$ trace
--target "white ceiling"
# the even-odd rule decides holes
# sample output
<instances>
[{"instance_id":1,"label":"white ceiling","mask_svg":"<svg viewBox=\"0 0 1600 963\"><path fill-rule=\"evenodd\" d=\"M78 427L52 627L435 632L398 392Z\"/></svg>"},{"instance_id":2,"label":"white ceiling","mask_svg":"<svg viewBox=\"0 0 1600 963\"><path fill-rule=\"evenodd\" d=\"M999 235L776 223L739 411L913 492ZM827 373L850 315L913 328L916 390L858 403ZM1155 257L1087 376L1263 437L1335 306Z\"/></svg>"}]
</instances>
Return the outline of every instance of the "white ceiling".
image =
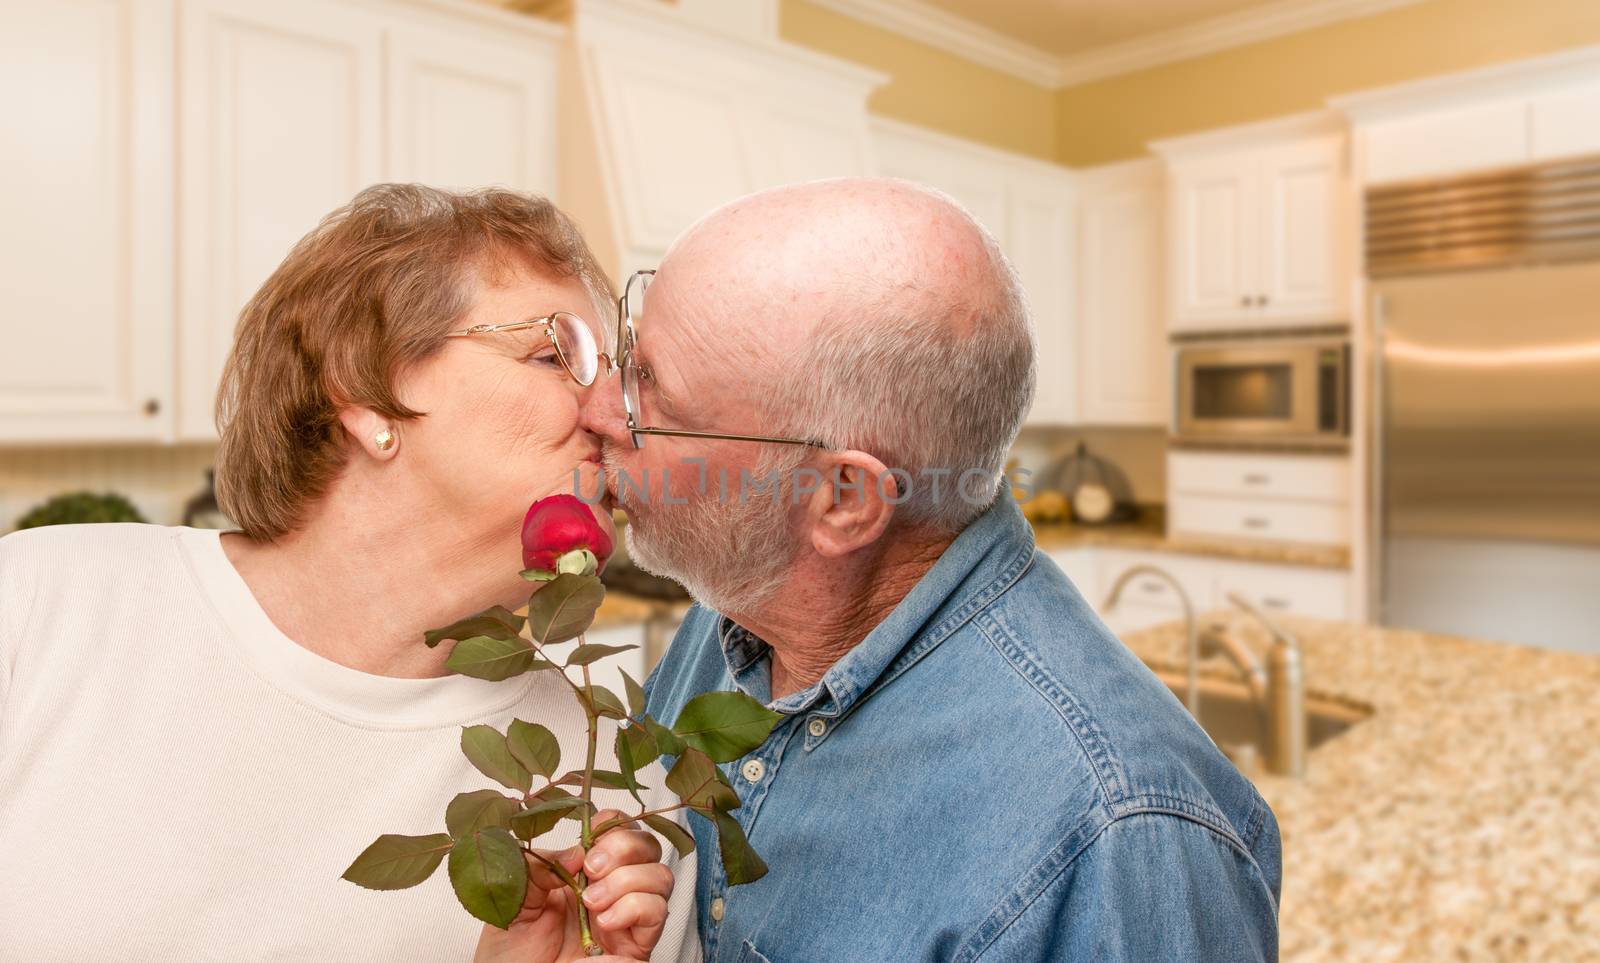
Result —
<instances>
[{"instance_id":1,"label":"white ceiling","mask_svg":"<svg viewBox=\"0 0 1600 963\"><path fill-rule=\"evenodd\" d=\"M923 0L930 6L981 24L997 32L1057 56L1063 57L1152 34L1190 26L1208 19L1267 4L1273 0Z\"/></svg>"}]
</instances>

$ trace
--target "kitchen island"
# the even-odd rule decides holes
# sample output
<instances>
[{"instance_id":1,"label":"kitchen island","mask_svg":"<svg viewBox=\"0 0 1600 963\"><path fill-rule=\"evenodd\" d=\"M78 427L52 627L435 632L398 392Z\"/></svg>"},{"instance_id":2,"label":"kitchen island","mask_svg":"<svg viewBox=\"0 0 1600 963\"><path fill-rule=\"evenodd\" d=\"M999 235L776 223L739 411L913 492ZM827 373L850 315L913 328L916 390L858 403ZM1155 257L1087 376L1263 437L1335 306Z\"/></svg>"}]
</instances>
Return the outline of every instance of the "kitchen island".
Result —
<instances>
[{"instance_id":1,"label":"kitchen island","mask_svg":"<svg viewBox=\"0 0 1600 963\"><path fill-rule=\"evenodd\" d=\"M1311 751L1304 779L1259 774L1254 780L1279 819L1284 851L1280 957L1288 963L1454 960L1557 961L1600 960L1600 658L1412 631L1285 617L1280 622L1302 641L1308 696L1368 706L1373 715ZM1184 627L1180 621L1130 633L1125 644L1157 670L1182 670ZM1226 621L1259 653L1268 639L1259 625L1237 613L1217 612L1204 621ZM1203 675L1234 679L1231 667L1218 657L1203 664Z\"/></svg>"}]
</instances>

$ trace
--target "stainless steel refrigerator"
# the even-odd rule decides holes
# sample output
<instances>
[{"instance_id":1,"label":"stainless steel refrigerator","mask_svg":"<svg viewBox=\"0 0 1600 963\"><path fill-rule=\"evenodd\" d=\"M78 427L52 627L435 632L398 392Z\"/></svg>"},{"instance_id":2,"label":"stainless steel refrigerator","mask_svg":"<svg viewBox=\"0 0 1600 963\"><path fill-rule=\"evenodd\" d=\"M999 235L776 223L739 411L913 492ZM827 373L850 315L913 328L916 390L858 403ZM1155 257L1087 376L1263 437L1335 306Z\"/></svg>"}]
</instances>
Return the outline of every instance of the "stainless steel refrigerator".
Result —
<instances>
[{"instance_id":1,"label":"stainless steel refrigerator","mask_svg":"<svg viewBox=\"0 0 1600 963\"><path fill-rule=\"evenodd\" d=\"M1371 579L1376 618L1381 624L1600 654L1600 159L1499 172L1495 175L1371 190L1367 197L1367 258L1373 293L1373 333Z\"/></svg>"}]
</instances>

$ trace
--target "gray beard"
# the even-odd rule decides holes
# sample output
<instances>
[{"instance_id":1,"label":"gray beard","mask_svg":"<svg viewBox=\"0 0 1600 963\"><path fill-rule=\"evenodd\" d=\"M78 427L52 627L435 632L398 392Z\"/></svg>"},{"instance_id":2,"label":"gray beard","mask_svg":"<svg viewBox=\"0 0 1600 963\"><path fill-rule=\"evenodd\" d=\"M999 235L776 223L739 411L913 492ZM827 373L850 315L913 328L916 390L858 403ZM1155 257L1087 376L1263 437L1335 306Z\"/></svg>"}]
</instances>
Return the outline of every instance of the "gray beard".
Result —
<instances>
[{"instance_id":1,"label":"gray beard","mask_svg":"<svg viewBox=\"0 0 1600 963\"><path fill-rule=\"evenodd\" d=\"M793 457L781 457L762 460L756 475L763 476L774 470L782 471L785 479L776 498L770 493L752 493L741 502L736 483L730 484L726 499L720 497L716 484L708 484L705 492L691 493L684 505L662 505L659 492L651 490L649 502L641 508L637 492L612 492L631 517L625 535L629 559L641 570L678 581L699 604L724 614L757 611L781 589L799 549L788 527L791 485L787 468ZM614 477L609 452L605 452L608 474Z\"/></svg>"}]
</instances>

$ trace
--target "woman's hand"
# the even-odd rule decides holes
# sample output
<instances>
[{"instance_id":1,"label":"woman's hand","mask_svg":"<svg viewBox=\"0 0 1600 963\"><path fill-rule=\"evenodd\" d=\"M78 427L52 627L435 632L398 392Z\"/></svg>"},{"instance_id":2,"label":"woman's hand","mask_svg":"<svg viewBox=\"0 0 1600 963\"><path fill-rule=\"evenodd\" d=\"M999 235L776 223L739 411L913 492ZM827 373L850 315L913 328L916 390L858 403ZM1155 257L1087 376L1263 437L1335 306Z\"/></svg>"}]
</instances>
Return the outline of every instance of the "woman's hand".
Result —
<instances>
[{"instance_id":1,"label":"woman's hand","mask_svg":"<svg viewBox=\"0 0 1600 963\"><path fill-rule=\"evenodd\" d=\"M673 884L673 873L660 862L661 846L654 836L642 830L619 828L606 833L596 844L586 863L581 848L543 854L574 876L581 868L589 874L584 903L589 910L592 936L613 956L584 958L580 941L575 898L563 881L543 862L529 856L530 881L524 907L507 930L485 925L474 959L475 963L562 963L587 959L607 963L646 960L660 937ZM594 817L595 825L623 814L605 810Z\"/></svg>"}]
</instances>

